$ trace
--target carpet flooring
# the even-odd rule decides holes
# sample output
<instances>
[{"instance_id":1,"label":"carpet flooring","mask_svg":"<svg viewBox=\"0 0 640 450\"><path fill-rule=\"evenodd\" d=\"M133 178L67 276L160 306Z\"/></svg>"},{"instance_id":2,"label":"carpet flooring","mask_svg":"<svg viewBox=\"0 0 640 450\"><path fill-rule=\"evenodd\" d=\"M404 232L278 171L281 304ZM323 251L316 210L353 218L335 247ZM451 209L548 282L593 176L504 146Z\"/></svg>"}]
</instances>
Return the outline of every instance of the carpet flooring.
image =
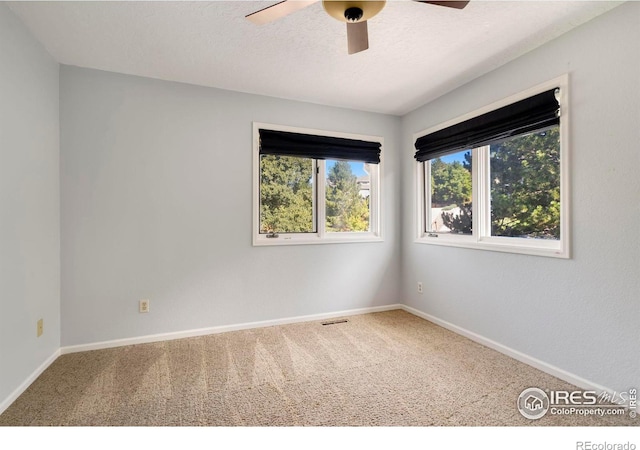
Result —
<instances>
[{"instance_id":1,"label":"carpet flooring","mask_svg":"<svg viewBox=\"0 0 640 450\"><path fill-rule=\"evenodd\" d=\"M626 416L607 416L547 415L537 420L525 419L516 409L518 395L527 387L572 390L576 387L404 311L397 310L348 317L348 322L326 325L318 321L224 333L184 339L62 355L0 416L0 425L9 426L543 426L609 426L638 425L637 421Z\"/></svg>"}]
</instances>

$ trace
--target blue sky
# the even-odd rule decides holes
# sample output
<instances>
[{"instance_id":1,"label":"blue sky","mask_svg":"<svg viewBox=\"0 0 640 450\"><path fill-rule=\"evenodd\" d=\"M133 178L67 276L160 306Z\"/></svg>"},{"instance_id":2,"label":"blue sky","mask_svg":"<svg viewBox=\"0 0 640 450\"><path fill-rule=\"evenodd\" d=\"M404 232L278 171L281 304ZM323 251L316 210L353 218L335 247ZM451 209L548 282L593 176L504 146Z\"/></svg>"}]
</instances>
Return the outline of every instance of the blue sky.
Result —
<instances>
[{"instance_id":1,"label":"blue sky","mask_svg":"<svg viewBox=\"0 0 640 450\"><path fill-rule=\"evenodd\" d=\"M455 161L464 162L464 155L467 151L462 151L457 153L443 156L440 159L445 163L449 164L455 162Z\"/></svg>"},{"instance_id":2,"label":"blue sky","mask_svg":"<svg viewBox=\"0 0 640 450\"><path fill-rule=\"evenodd\" d=\"M463 151L458 153L442 156L441 159L442 161L448 164L452 163L455 161L464 162L464 155L467 151ZM366 175L366 173L363 168L365 163L359 162L349 162L353 173L359 177ZM332 168L336 161L334 160L326 160L326 168L327 172Z\"/></svg>"},{"instance_id":3,"label":"blue sky","mask_svg":"<svg viewBox=\"0 0 640 450\"><path fill-rule=\"evenodd\" d=\"M360 162L349 162L352 171L356 176L360 177L366 175L366 173L363 168L364 167L364 163ZM332 160L327 160L326 163L326 168L327 172L332 168L336 161Z\"/></svg>"}]
</instances>

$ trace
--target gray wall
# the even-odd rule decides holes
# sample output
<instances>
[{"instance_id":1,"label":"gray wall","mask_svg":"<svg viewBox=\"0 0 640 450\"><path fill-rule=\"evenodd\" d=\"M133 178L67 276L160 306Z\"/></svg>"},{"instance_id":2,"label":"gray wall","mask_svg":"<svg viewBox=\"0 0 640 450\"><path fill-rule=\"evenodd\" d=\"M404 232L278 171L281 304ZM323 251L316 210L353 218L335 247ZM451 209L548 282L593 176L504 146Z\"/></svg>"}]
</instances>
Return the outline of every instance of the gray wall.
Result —
<instances>
[{"instance_id":1,"label":"gray wall","mask_svg":"<svg viewBox=\"0 0 640 450\"><path fill-rule=\"evenodd\" d=\"M132 337L384 305L399 301L399 118L72 67L61 66L62 283L62 346L66 346ZM384 242L270 247L252 247L252 121L381 136L385 137L383 174ZM138 314L138 299L150 298L151 313Z\"/></svg>"},{"instance_id":2,"label":"gray wall","mask_svg":"<svg viewBox=\"0 0 640 450\"><path fill-rule=\"evenodd\" d=\"M60 342L60 256L58 66L4 4L0 4L0 404L16 390L21 383L58 350ZM44 321L44 333L40 338L36 338L36 323L41 317Z\"/></svg>"},{"instance_id":3,"label":"gray wall","mask_svg":"<svg viewBox=\"0 0 640 450\"><path fill-rule=\"evenodd\" d=\"M403 122L403 285L406 304L591 381L613 389L624 390L638 385L640 369L637 346L640 342L640 236L640 178L637 173L640 163L640 4L631 2L405 116ZM573 232L572 259L568 260L415 244L414 191L411 134L464 114L567 72L570 74L572 228ZM416 291L416 281L425 282L425 294L419 295Z\"/></svg>"}]
</instances>

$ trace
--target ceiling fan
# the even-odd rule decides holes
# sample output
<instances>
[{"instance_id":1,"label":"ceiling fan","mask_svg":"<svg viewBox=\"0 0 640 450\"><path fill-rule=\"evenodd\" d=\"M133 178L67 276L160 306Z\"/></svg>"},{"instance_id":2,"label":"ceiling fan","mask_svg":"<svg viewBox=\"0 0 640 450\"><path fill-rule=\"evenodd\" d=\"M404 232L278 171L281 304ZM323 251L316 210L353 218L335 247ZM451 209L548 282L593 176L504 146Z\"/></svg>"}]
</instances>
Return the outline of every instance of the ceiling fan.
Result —
<instances>
[{"instance_id":1,"label":"ceiling fan","mask_svg":"<svg viewBox=\"0 0 640 450\"><path fill-rule=\"evenodd\" d=\"M348 54L353 54L368 49L368 37L367 20L379 13L387 1L362 1L322 0L323 7L328 14L338 20L347 23ZM276 20L319 1L317 0L306 1L298 0L285 0L247 15L247 19L256 24L264 24ZM458 9L463 9L470 1L421 1L413 0L418 2Z\"/></svg>"}]
</instances>

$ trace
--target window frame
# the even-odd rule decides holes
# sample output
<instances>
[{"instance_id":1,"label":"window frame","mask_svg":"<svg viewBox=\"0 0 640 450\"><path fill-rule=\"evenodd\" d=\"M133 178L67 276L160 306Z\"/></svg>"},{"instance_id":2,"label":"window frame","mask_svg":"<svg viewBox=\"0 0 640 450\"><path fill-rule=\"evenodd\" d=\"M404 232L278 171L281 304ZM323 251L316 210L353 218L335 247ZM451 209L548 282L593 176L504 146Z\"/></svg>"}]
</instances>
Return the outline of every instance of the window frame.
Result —
<instances>
[{"instance_id":1,"label":"window frame","mask_svg":"<svg viewBox=\"0 0 640 450\"><path fill-rule=\"evenodd\" d=\"M466 235L429 232L427 226L430 222L431 199L430 190L430 160L422 162L414 161L416 186L416 243L477 249L502 252L570 259L570 181L569 176L570 159L569 150L569 86L568 73L559 77L518 93L436 126L418 132L413 135L413 143L420 137L437 131L557 87L561 88L559 102L561 110L559 129L560 139L560 240L517 238L513 237L491 236L490 154L487 146L471 149L472 157L472 191L473 213L472 235Z\"/></svg>"},{"instance_id":2,"label":"window frame","mask_svg":"<svg viewBox=\"0 0 640 450\"><path fill-rule=\"evenodd\" d=\"M326 181L324 176L317 176L326 173L326 160L311 158L315 170L314 179L314 188L313 215L317 232L299 233L282 233L276 238L270 238L260 232L260 129L351 139L355 139L373 142L379 142L384 150L384 141L383 137L338 132L273 124L257 122L253 122L253 196L252 240L253 246L328 244L336 243L369 242L382 242L382 190L381 183L384 152L381 151L380 164L370 164L370 193L369 206L370 210L369 223L370 231L360 232L330 232L325 230L326 224Z\"/></svg>"}]
</instances>

